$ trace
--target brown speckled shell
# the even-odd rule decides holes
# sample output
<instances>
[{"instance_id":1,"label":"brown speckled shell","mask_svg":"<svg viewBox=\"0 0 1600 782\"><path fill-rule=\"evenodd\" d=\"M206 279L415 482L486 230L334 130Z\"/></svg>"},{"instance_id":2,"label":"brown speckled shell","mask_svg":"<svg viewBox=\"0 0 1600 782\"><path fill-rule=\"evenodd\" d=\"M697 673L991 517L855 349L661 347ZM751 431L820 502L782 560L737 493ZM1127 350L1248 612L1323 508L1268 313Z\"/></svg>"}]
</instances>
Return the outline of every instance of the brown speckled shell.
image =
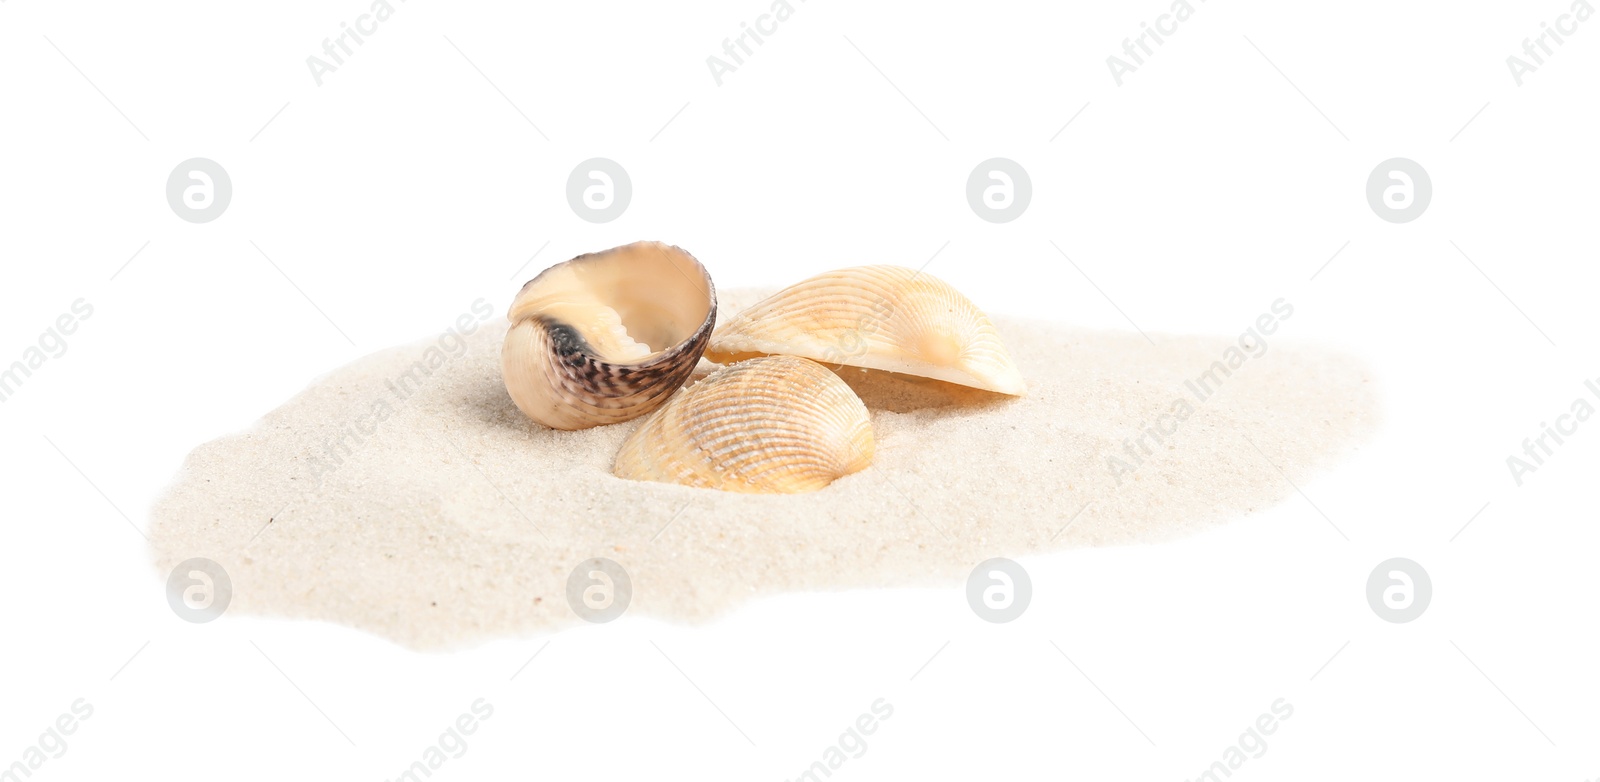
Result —
<instances>
[{"instance_id":1,"label":"brown speckled shell","mask_svg":"<svg viewBox=\"0 0 1600 782\"><path fill-rule=\"evenodd\" d=\"M630 420L653 411L686 382L708 344L716 319L716 292L710 276L690 254L676 247L650 242L641 242L598 253L585 254L545 271L525 285L511 309L511 323L502 352L503 375L508 392L523 414L549 427L560 429L578 429ZM657 296L679 295L683 281L683 266L693 266L709 304L699 327L676 344L636 362L607 361L576 328L537 311L522 311L518 304L543 291L540 286L558 283L552 271L569 264L624 264L628 275L661 275L664 282L654 291ZM594 292L603 302L606 291Z\"/></svg>"}]
</instances>

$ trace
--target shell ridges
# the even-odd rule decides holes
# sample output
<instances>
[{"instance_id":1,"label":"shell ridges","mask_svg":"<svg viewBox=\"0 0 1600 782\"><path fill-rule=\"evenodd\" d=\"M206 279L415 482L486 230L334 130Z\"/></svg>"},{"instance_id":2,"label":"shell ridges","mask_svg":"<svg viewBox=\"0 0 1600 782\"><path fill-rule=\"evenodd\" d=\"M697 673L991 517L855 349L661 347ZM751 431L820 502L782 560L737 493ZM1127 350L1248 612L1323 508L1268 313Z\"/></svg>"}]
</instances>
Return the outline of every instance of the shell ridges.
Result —
<instances>
[{"instance_id":1,"label":"shell ridges","mask_svg":"<svg viewBox=\"0 0 1600 782\"><path fill-rule=\"evenodd\" d=\"M827 364L848 365L921 376L1016 396L1026 394L1026 385L1005 348L993 322L958 290L929 274L896 266L862 266L826 272L784 289L735 316L714 333L705 357L724 364L760 355L786 354L808 358Z\"/></svg>"}]
</instances>

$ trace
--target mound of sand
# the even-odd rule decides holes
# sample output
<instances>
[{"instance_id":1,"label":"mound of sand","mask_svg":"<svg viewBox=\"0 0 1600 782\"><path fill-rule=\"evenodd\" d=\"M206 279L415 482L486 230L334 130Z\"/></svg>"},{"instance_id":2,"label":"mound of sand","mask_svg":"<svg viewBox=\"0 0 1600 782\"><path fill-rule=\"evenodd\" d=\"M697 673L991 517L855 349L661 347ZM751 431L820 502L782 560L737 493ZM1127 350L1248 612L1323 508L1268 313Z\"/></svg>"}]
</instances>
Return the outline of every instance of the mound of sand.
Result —
<instances>
[{"instance_id":1,"label":"mound of sand","mask_svg":"<svg viewBox=\"0 0 1600 782\"><path fill-rule=\"evenodd\" d=\"M1075 546L1143 543L1185 534L1283 500L1297 482L1360 444L1376 425L1377 395L1361 362L1338 353L1273 341L1157 335L1085 331L1039 321L995 319L1031 391L1020 400L911 377L844 368L839 371L871 408L879 446L874 465L819 492L789 496L741 495L614 478L609 469L619 444L638 422L574 432L552 431L522 417L500 383L499 350L507 326L496 316L470 334L384 350L323 377L248 430L198 447L154 510L149 530L161 575L191 556L216 560L232 577L232 612L340 621L418 648L441 648L540 632L581 621L568 604L566 581L577 565L597 556L616 561L632 579L631 613L691 621L713 616L753 597L787 591L961 583L977 562ZM759 299L754 291L725 292L722 311L731 314Z\"/></svg>"}]
</instances>

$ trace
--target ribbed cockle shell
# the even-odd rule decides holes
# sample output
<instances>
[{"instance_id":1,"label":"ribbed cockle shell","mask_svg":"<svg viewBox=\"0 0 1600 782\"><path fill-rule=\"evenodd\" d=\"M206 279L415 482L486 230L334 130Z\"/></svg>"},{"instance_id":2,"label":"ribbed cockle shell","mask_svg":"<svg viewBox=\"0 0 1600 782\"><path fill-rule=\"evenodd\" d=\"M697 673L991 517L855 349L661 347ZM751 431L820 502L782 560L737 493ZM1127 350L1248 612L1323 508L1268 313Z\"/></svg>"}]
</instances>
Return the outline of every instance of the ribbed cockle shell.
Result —
<instances>
[{"instance_id":1,"label":"ribbed cockle shell","mask_svg":"<svg viewBox=\"0 0 1600 782\"><path fill-rule=\"evenodd\" d=\"M627 437L619 451L613 470L618 477L748 493L796 493L819 490L838 478L866 468L876 448L868 410L852 389L830 370L810 360L786 355L751 359L721 369L678 393Z\"/></svg>"},{"instance_id":2,"label":"ribbed cockle shell","mask_svg":"<svg viewBox=\"0 0 1600 782\"><path fill-rule=\"evenodd\" d=\"M1024 395L1027 388L991 320L958 290L929 274L895 266L865 266L827 272L786 288L740 313L715 331L705 357L721 364L761 355L784 354L809 358L829 365L847 365L917 375L1016 396Z\"/></svg>"}]
</instances>

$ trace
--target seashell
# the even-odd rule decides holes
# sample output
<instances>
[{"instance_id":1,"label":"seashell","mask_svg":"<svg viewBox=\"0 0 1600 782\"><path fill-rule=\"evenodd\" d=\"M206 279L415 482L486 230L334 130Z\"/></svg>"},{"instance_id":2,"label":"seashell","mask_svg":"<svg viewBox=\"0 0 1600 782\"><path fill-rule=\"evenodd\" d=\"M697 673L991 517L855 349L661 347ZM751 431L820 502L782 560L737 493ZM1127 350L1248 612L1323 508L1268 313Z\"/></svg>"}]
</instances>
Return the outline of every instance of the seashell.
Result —
<instances>
[{"instance_id":1,"label":"seashell","mask_svg":"<svg viewBox=\"0 0 1600 782\"><path fill-rule=\"evenodd\" d=\"M791 355L754 358L722 368L677 394L624 440L612 470L618 477L748 493L797 493L817 490L870 464L876 446L867 407L843 380L818 363Z\"/></svg>"},{"instance_id":2,"label":"seashell","mask_svg":"<svg viewBox=\"0 0 1600 782\"><path fill-rule=\"evenodd\" d=\"M704 351L716 319L716 294L710 275L694 257L677 247L655 242L638 242L597 253L585 254L548 268L523 286L507 313L511 324L502 349L503 381L511 397L523 414L551 428L571 430L630 420L654 410L687 380Z\"/></svg>"},{"instance_id":3,"label":"seashell","mask_svg":"<svg viewBox=\"0 0 1600 782\"><path fill-rule=\"evenodd\" d=\"M829 364L856 366L921 376L1016 396L1024 395L1027 388L990 319L959 291L931 275L900 267L881 265L842 269L825 273L788 287L742 312L714 332L706 358L724 364L759 355L782 354L801 356Z\"/></svg>"}]
</instances>

